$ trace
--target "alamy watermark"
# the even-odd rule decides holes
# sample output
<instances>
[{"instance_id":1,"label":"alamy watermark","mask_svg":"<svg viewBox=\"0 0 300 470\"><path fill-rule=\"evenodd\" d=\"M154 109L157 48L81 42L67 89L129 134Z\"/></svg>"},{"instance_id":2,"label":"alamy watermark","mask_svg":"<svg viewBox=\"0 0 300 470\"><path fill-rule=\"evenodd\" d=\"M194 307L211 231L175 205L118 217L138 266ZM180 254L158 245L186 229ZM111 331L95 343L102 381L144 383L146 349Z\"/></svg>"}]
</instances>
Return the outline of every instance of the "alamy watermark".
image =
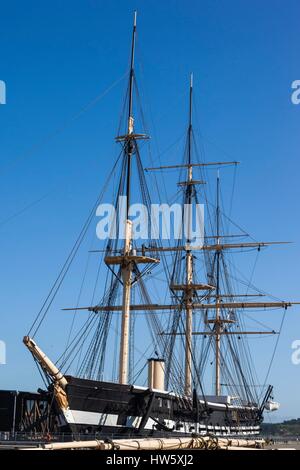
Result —
<instances>
[{"instance_id":1,"label":"alamy watermark","mask_svg":"<svg viewBox=\"0 0 300 470\"><path fill-rule=\"evenodd\" d=\"M294 340L291 346L294 351L293 352L291 358L293 364L296 365L300 365L300 340Z\"/></svg>"},{"instance_id":2,"label":"alamy watermark","mask_svg":"<svg viewBox=\"0 0 300 470\"><path fill-rule=\"evenodd\" d=\"M291 95L291 100L293 104L298 105L300 104L300 80L294 80L291 85L292 90L294 90Z\"/></svg>"},{"instance_id":3,"label":"alamy watermark","mask_svg":"<svg viewBox=\"0 0 300 470\"><path fill-rule=\"evenodd\" d=\"M2 365L6 364L6 343L4 341L0 340L0 365Z\"/></svg>"},{"instance_id":4,"label":"alamy watermark","mask_svg":"<svg viewBox=\"0 0 300 470\"><path fill-rule=\"evenodd\" d=\"M149 208L140 203L129 205L128 218L132 222L131 235L131 239L136 240L155 240L159 239L164 240L186 240L191 245L196 246L202 246L204 237L204 204L186 204L183 206L176 203L171 205L165 204L151 204ZM101 218L97 225L96 230L97 237L102 240L107 239L126 239L127 201L126 196L119 196L117 208L111 204L100 204L96 211L96 215Z\"/></svg>"},{"instance_id":5,"label":"alamy watermark","mask_svg":"<svg viewBox=\"0 0 300 470\"><path fill-rule=\"evenodd\" d=\"M2 80L0 80L0 105L6 104L6 83Z\"/></svg>"}]
</instances>

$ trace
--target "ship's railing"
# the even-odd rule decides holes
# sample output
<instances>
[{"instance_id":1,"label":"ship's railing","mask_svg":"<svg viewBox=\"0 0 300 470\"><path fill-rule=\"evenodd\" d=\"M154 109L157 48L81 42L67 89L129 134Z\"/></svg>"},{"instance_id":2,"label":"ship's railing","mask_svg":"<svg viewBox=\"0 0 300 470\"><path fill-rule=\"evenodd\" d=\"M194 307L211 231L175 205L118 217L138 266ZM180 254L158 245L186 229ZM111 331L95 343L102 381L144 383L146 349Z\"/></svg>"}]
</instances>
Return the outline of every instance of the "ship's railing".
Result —
<instances>
[{"instance_id":1,"label":"ship's railing","mask_svg":"<svg viewBox=\"0 0 300 470\"><path fill-rule=\"evenodd\" d=\"M23 441L31 442L35 444L41 443L60 442L81 441L94 440L103 440L103 434L98 432L84 433L48 433L48 434L29 432L0 432L0 444L9 444L11 441L15 444L25 442ZM126 434L122 433L106 433L105 438L113 440L116 439L124 439L142 437L133 432L131 433L127 430ZM291 439L285 438L280 438L280 441L286 441ZM224 437L226 437L226 433L224 433ZM295 440L295 436L293 436L293 440ZM180 437L179 433L177 437ZM159 437L158 435L155 437Z\"/></svg>"},{"instance_id":2,"label":"ship's railing","mask_svg":"<svg viewBox=\"0 0 300 470\"><path fill-rule=\"evenodd\" d=\"M96 433L48 433L48 434L29 432L0 432L0 443L17 442L28 441L32 441L36 443L41 442L43 443L48 442L53 442L57 441L62 442L66 442L79 440L83 441L88 440L103 439L103 434L95 432ZM133 437L137 437L137 434L133 432L131 433L126 432L126 435L119 433L110 433L106 434L106 438L113 439L128 438Z\"/></svg>"}]
</instances>

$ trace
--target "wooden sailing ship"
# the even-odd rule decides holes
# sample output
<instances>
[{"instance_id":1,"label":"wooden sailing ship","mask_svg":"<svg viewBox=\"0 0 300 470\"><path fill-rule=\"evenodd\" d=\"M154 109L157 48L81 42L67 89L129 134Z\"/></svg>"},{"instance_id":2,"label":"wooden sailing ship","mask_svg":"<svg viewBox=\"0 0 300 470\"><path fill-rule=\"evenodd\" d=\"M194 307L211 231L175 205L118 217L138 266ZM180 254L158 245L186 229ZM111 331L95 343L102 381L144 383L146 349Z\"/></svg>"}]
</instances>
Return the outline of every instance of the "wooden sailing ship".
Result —
<instances>
[{"instance_id":1,"label":"wooden sailing ship","mask_svg":"<svg viewBox=\"0 0 300 470\"><path fill-rule=\"evenodd\" d=\"M138 145L149 137L135 130L134 109L136 18L135 14L132 39L125 132L115 139L121 146L120 164L121 168L117 196L126 196L125 239L109 239L104 250L104 263L107 268L108 283L102 299L98 304L69 310L87 310L90 314L90 328L94 319L98 321L95 335L86 351L79 375L68 374L62 365L54 364L39 347L32 335L24 336L24 342L48 381L48 388L43 393L51 397L52 411L56 416L56 430L83 433L94 433L106 437L114 435L131 436L186 436L211 433L218 435L258 434L265 409L276 409L277 405L271 400L272 386L266 386L259 398L251 386L248 366L243 369L237 345L238 341L246 342L248 335L276 335L274 330L253 331L243 330L239 319L246 310L287 309L293 303L275 300L261 300L262 293L233 293L227 274L226 254L235 250L260 249L277 242L237 241L223 231L220 197L220 179L218 175L214 211L215 230L213 234L204 233L204 242L198 246L192 243L189 234L172 245L163 244L161 240L150 240L142 245L133 239L130 206L132 202L134 162L139 179L143 202L149 207L150 199ZM182 196L182 207L191 207L198 202L199 189L205 182L196 178L198 172L227 165L237 165L239 162L197 162L193 160L193 81L191 76L189 91L189 114L184 161L180 164L147 168L149 172L177 170L186 177L178 183ZM152 331L152 348L148 363L148 382L145 387L134 383L130 368L131 321L138 312L145 315L147 324ZM113 315L120 317L118 381L102 380L105 355L112 347L106 342ZM146 274L150 279L157 266L163 264L168 282L168 303L152 303L144 281ZM210 356L213 368L214 386L213 393L208 394L205 388L204 364ZM76 356L80 344L87 335L85 330L69 347L68 352ZM196 265L200 257L204 260L201 279ZM182 345L182 356L178 357L176 346L178 340ZM139 301L133 301L133 291L139 289ZM166 269L168 253L172 255L170 266ZM189 217L183 217L182 224L190 224ZM196 346L200 340L202 347L201 352ZM169 320L162 321L162 315ZM227 385L221 382L227 378Z\"/></svg>"}]
</instances>

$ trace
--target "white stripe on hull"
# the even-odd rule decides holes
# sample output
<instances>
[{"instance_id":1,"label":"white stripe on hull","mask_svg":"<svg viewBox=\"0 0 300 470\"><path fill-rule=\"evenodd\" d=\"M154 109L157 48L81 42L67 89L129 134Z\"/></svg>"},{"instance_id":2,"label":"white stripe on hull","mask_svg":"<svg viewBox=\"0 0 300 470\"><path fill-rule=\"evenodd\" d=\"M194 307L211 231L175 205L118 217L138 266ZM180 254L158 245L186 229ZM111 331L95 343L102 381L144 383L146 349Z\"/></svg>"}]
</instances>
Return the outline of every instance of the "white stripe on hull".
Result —
<instances>
[{"instance_id":1,"label":"white stripe on hull","mask_svg":"<svg viewBox=\"0 0 300 470\"><path fill-rule=\"evenodd\" d=\"M78 424L98 426L118 426L123 427L117 424L118 416L117 414L107 414L94 412L90 412L78 410L64 410L64 416L68 424Z\"/></svg>"},{"instance_id":2,"label":"white stripe on hull","mask_svg":"<svg viewBox=\"0 0 300 470\"><path fill-rule=\"evenodd\" d=\"M78 410L64 410L64 417L66 422L71 425L102 426L106 426L122 428L137 428L139 427L142 417L131 416L127 417L126 425L121 425L117 424L118 416L117 414L107 414L94 412L90 412ZM164 422L171 432L177 433L194 434L192 433L205 434L208 432L218 435L243 434L243 435L252 434L259 434L260 428L259 426L240 426L242 427L234 426L230 427L226 426L219 426L207 425L191 422L182 422L180 429L177 424L177 430L175 421L166 419ZM143 429L150 430L156 430L157 423L151 418L148 419Z\"/></svg>"}]
</instances>

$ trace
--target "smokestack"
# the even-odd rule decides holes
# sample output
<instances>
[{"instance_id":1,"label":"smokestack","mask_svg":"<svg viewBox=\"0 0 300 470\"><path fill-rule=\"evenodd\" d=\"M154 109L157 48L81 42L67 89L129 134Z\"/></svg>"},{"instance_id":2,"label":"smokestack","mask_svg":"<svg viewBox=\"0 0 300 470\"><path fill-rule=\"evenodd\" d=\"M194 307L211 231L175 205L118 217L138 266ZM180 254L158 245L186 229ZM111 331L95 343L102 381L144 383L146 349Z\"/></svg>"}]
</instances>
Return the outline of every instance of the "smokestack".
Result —
<instances>
[{"instance_id":1,"label":"smokestack","mask_svg":"<svg viewBox=\"0 0 300 470\"><path fill-rule=\"evenodd\" d=\"M163 359L155 358L152 358L148 359L148 388L151 389L155 389L164 391L165 389L165 362Z\"/></svg>"}]
</instances>

